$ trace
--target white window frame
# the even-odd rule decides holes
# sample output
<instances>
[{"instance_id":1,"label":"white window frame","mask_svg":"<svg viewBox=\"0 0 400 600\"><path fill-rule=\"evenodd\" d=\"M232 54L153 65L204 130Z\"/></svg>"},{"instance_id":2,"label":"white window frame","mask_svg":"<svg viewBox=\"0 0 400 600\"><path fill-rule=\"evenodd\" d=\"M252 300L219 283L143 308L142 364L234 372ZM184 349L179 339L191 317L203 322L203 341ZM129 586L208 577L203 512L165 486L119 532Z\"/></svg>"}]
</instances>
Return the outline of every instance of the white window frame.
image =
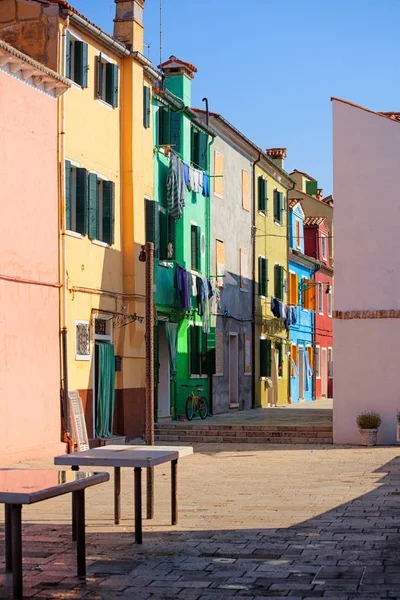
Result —
<instances>
[{"instance_id":1,"label":"white window frame","mask_svg":"<svg viewBox=\"0 0 400 600\"><path fill-rule=\"evenodd\" d=\"M102 80L102 91L101 89L102 98L95 97L97 101L104 106L108 107L108 108L112 110L119 107L114 107L103 99L106 95L106 78L105 73L103 73ZM102 52L97 54L96 70L97 68L97 63L101 54L101 60L103 67L107 63L113 64L118 66L118 63L107 55ZM96 79L96 95L97 97L97 88L98 82Z\"/></svg>"},{"instance_id":2,"label":"white window frame","mask_svg":"<svg viewBox=\"0 0 400 600\"><path fill-rule=\"evenodd\" d=\"M67 77L66 72L66 68L67 46L65 41L64 66L65 64L65 76L72 85L75 88L82 91L84 88L80 84L76 83L74 79ZM78 41L79 42L84 42L84 40L74 31L68 28L68 32L70 36L70 41L74 42ZM74 60L75 50L74 44L73 42L70 54L71 70L74 76L75 74L73 70L75 65L75 58ZM65 36L65 40L67 41L67 36Z\"/></svg>"},{"instance_id":3,"label":"white window frame","mask_svg":"<svg viewBox=\"0 0 400 600\"><path fill-rule=\"evenodd\" d=\"M333 379L333 351L332 347L328 347L328 379Z\"/></svg>"},{"instance_id":4,"label":"white window frame","mask_svg":"<svg viewBox=\"0 0 400 600\"><path fill-rule=\"evenodd\" d=\"M321 348L319 344L315 346L314 364L315 363L314 368L315 366L315 373L316 379L321 379ZM318 361L317 359L318 356Z\"/></svg>"},{"instance_id":5,"label":"white window frame","mask_svg":"<svg viewBox=\"0 0 400 600\"><path fill-rule=\"evenodd\" d=\"M331 318L332 318L333 306L333 301L332 290L332 286L331 288L328 295L328 317Z\"/></svg>"},{"instance_id":6,"label":"white window frame","mask_svg":"<svg viewBox=\"0 0 400 600\"><path fill-rule=\"evenodd\" d=\"M320 315L324 315L324 309L323 302L324 296L323 287L323 283L319 282L318 285L318 312Z\"/></svg>"},{"instance_id":7,"label":"white window frame","mask_svg":"<svg viewBox=\"0 0 400 600\"><path fill-rule=\"evenodd\" d=\"M321 237L321 244L322 260L326 262L327 260L327 237L323 235Z\"/></svg>"},{"instance_id":8,"label":"white window frame","mask_svg":"<svg viewBox=\"0 0 400 600\"><path fill-rule=\"evenodd\" d=\"M75 360L80 361L90 361L91 359L91 353L90 332L90 321L86 320L75 320L75 331L74 329L75 335ZM77 342L76 329L77 331L77 325L87 325L89 328L89 354L87 355L83 355L78 353Z\"/></svg>"}]
</instances>

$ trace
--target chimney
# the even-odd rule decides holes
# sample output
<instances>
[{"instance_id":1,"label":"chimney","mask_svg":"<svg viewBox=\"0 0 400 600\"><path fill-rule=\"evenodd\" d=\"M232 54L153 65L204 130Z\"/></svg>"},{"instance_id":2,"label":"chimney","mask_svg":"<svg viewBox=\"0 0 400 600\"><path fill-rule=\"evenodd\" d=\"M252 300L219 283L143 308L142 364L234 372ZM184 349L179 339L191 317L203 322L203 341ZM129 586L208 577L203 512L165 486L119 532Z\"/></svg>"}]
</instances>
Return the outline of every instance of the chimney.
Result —
<instances>
[{"instance_id":1,"label":"chimney","mask_svg":"<svg viewBox=\"0 0 400 600\"><path fill-rule=\"evenodd\" d=\"M192 64L177 58L177 57L173 55L158 67L164 74L164 83L165 89L167 89L182 100L186 106L191 106L191 83L197 70L197 68Z\"/></svg>"},{"instance_id":2,"label":"chimney","mask_svg":"<svg viewBox=\"0 0 400 600\"><path fill-rule=\"evenodd\" d=\"M267 155L271 158L276 165L282 169L284 169L284 160L286 157L286 148L272 148L266 150Z\"/></svg>"},{"instance_id":3,"label":"chimney","mask_svg":"<svg viewBox=\"0 0 400 600\"><path fill-rule=\"evenodd\" d=\"M114 0L116 5L116 17L114 20L114 37L121 43L126 45L129 50L143 52L144 42L143 12L144 10L145 0Z\"/></svg>"}]
</instances>

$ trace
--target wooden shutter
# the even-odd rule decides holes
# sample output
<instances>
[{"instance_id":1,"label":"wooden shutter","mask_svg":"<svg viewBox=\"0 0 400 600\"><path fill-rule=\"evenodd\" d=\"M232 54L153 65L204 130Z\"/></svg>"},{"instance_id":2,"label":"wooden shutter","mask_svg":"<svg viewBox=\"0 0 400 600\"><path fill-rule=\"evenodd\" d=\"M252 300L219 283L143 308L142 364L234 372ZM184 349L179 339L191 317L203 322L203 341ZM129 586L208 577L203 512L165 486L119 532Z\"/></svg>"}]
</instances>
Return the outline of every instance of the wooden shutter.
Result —
<instances>
[{"instance_id":1,"label":"wooden shutter","mask_svg":"<svg viewBox=\"0 0 400 600\"><path fill-rule=\"evenodd\" d=\"M273 195L274 195L273 199L274 209L274 220L280 222L280 218L279 199L279 194L277 190L274 190Z\"/></svg>"},{"instance_id":2,"label":"wooden shutter","mask_svg":"<svg viewBox=\"0 0 400 600\"><path fill-rule=\"evenodd\" d=\"M224 182L223 178L224 170L224 156L216 150L214 156L214 174L216 177L214 181L214 193L222 197L224 193Z\"/></svg>"},{"instance_id":3,"label":"wooden shutter","mask_svg":"<svg viewBox=\"0 0 400 600\"><path fill-rule=\"evenodd\" d=\"M71 38L70 33L68 30L66 33L66 71L65 73L66 77L71 79Z\"/></svg>"},{"instance_id":4,"label":"wooden shutter","mask_svg":"<svg viewBox=\"0 0 400 600\"><path fill-rule=\"evenodd\" d=\"M191 228L191 269L197 271L197 226L192 225Z\"/></svg>"},{"instance_id":5,"label":"wooden shutter","mask_svg":"<svg viewBox=\"0 0 400 600\"><path fill-rule=\"evenodd\" d=\"M74 80L77 84L82 86L85 89L88 85L88 46L85 42L76 41L74 45L75 46L74 63Z\"/></svg>"},{"instance_id":6,"label":"wooden shutter","mask_svg":"<svg viewBox=\"0 0 400 600\"><path fill-rule=\"evenodd\" d=\"M216 372L216 332L215 328L211 328L210 332L207 334L203 334L203 355L202 370L202 374L209 375L214 375Z\"/></svg>"},{"instance_id":7,"label":"wooden shutter","mask_svg":"<svg viewBox=\"0 0 400 600\"><path fill-rule=\"evenodd\" d=\"M158 110L158 145L162 146L167 145L171 143L170 136L170 111L169 107L165 107L161 106Z\"/></svg>"},{"instance_id":8,"label":"wooden shutter","mask_svg":"<svg viewBox=\"0 0 400 600\"><path fill-rule=\"evenodd\" d=\"M296 306L298 305L298 275L294 273L290 273L290 304L292 304Z\"/></svg>"},{"instance_id":9,"label":"wooden shutter","mask_svg":"<svg viewBox=\"0 0 400 600\"><path fill-rule=\"evenodd\" d=\"M271 340L267 339L260 339L260 377L270 377L272 369L271 368L271 362L272 357L271 346Z\"/></svg>"},{"instance_id":10,"label":"wooden shutter","mask_svg":"<svg viewBox=\"0 0 400 600\"><path fill-rule=\"evenodd\" d=\"M144 86L143 89L143 124L145 128L149 128L150 126L151 105L150 104L150 89L148 86Z\"/></svg>"},{"instance_id":11,"label":"wooden shutter","mask_svg":"<svg viewBox=\"0 0 400 600\"><path fill-rule=\"evenodd\" d=\"M311 279L307 281L310 285L309 292L309 297L308 299L309 307L307 307L311 310L315 310L316 302L316 288L314 280Z\"/></svg>"},{"instance_id":12,"label":"wooden shutter","mask_svg":"<svg viewBox=\"0 0 400 600\"><path fill-rule=\"evenodd\" d=\"M268 196L267 187L268 187L266 179L263 179L263 188L264 206L264 210L267 214L268 208Z\"/></svg>"},{"instance_id":13,"label":"wooden shutter","mask_svg":"<svg viewBox=\"0 0 400 600\"><path fill-rule=\"evenodd\" d=\"M67 160L65 162L65 226L67 230L71 230L71 162Z\"/></svg>"},{"instance_id":14,"label":"wooden shutter","mask_svg":"<svg viewBox=\"0 0 400 600\"><path fill-rule=\"evenodd\" d=\"M224 281L223 275L225 275L225 257L224 242L220 240L216 240L216 273L217 277L216 282L217 287L223 287Z\"/></svg>"},{"instance_id":15,"label":"wooden shutter","mask_svg":"<svg viewBox=\"0 0 400 600\"><path fill-rule=\"evenodd\" d=\"M76 171L77 176L76 179L76 231L84 235L87 233L88 202L88 174L86 169L82 168L77 168Z\"/></svg>"},{"instance_id":16,"label":"wooden shutter","mask_svg":"<svg viewBox=\"0 0 400 600\"><path fill-rule=\"evenodd\" d=\"M197 269L200 273L201 269L201 228L197 226L196 229L196 257Z\"/></svg>"},{"instance_id":17,"label":"wooden shutter","mask_svg":"<svg viewBox=\"0 0 400 600\"><path fill-rule=\"evenodd\" d=\"M90 239L98 239L98 179L96 174L90 172L89 177L89 198L88 219L89 221L88 226L88 234Z\"/></svg>"},{"instance_id":18,"label":"wooden shutter","mask_svg":"<svg viewBox=\"0 0 400 600\"><path fill-rule=\"evenodd\" d=\"M283 349L283 345L282 343L279 343L275 344L275 346L278 351L278 373L281 377L282 376L283 364L284 358Z\"/></svg>"},{"instance_id":19,"label":"wooden shutter","mask_svg":"<svg viewBox=\"0 0 400 600\"><path fill-rule=\"evenodd\" d=\"M175 152L180 153L181 151L181 122L182 118L180 112L170 112L170 138L169 142Z\"/></svg>"},{"instance_id":20,"label":"wooden shutter","mask_svg":"<svg viewBox=\"0 0 400 600\"><path fill-rule=\"evenodd\" d=\"M168 258L168 215L166 211L159 209L159 222L160 238L160 242L159 255L160 259L165 260Z\"/></svg>"},{"instance_id":21,"label":"wooden shutter","mask_svg":"<svg viewBox=\"0 0 400 600\"><path fill-rule=\"evenodd\" d=\"M200 131L199 138L199 160L198 164L200 169L207 171L208 169L208 135Z\"/></svg>"},{"instance_id":22,"label":"wooden shutter","mask_svg":"<svg viewBox=\"0 0 400 600\"><path fill-rule=\"evenodd\" d=\"M265 181L262 176L258 176L258 210L262 212L266 212L265 195L265 190L264 181Z\"/></svg>"},{"instance_id":23,"label":"wooden shutter","mask_svg":"<svg viewBox=\"0 0 400 600\"><path fill-rule=\"evenodd\" d=\"M172 246L171 256L168 256L169 259L175 259L176 256L175 252L176 236L175 238L176 228L176 222L174 218L170 216L168 218L168 244L171 244Z\"/></svg>"},{"instance_id":24,"label":"wooden shutter","mask_svg":"<svg viewBox=\"0 0 400 600\"><path fill-rule=\"evenodd\" d=\"M312 196L316 196L318 189L318 182L316 181L306 181L306 193Z\"/></svg>"},{"instance_id":25,"label":"wooden shutter","mask_svg":"<svg viewBox=\"0 0 400 600\"><path fill-rule=\"evenodd\" d=\"M191 162L197 166L198 164L199 166L199 144L200 140L199 139L200 135L198 131L192 126L191 129Z\"/></svg>"},{"instance_id":26,"label":"wooden shutter","mask_svg":"<svg viewBox=\"0 0 400 600\"><path fill-rule=\"evenodd\" d=\"M159 258L159 206L157 201L146 199L145 202L146 236L146 242L152 242L154 245L154 254L155 258Z\"/></svg>"},{"instance_id":27,"label":"wooden shutter","mask_svg":"<svg viewBox=\"0 0 400 600\"><path fill-rule=\"evenodd\" d=\"M106 96L105 101L109 104L114 107L118 107L118 66L112 63L106 63Z\"/></svg>"},{"instance_id":28,"label":"wooden shutter","mask_svg":"<svg viewBox=\"0 0 400 600\"><path fill-rule=\"evenodd\" d=\"M250 175L248 171L246 170L242 170L242 208L247 211L250 211Z\"/></svg>"},{"instance_id":29,"label":"wooden shutter","mask_svg":"<svg viewBox=\"0 0 400 600\"><path fill-rule=\"evenodd\" d=\"M97 58L97 97L101 99L105 100L105 98L102 98L103 82L104 74L104 65L102 61L102 55L101 52Z\"/></svg>"},{"instance_id":30,"label":"wooden shutter","mask_svg":"<svg viewBox=\"0 0 400 600\"><path fill-rule=\"evenodd\" d=\"M284 269L283 267L279 265L275 265L274 270L274 294L277 299L282 301L284 296Z\"/></svg>"},{"instance_id":31,"label":"wooden shutter","mask_svg":"<svg viewBox=\"0 0 400 600\"><path fill-rule=\"evenodd\" d=\"M278 209L277 207L278 215L278 219L279 223L282 223L282 219L283 203L283 193L278 191L277 193L278 201Z\"/></svg>"},{"instance_id":32,"label":"wooden shutter","mask_svg":"<svg viewBox=\"0 0 400 600\"><path fill-rule=\"evenodd\" d=\"M258 262L258 282L259 296L265 296L264 291L263 270L263 258L259 255Z\"/></svg>"},{"instance_id":33,"label":"wooden shutter","mask_svg":"<svg viewBox=\"0 0 400 600\"><path fill-rule=\"evenodd\" d=\"M103 181L103 241L111 245L114 244L115 214L115 183L111 181Z\"/></svg>"}]
</instances>

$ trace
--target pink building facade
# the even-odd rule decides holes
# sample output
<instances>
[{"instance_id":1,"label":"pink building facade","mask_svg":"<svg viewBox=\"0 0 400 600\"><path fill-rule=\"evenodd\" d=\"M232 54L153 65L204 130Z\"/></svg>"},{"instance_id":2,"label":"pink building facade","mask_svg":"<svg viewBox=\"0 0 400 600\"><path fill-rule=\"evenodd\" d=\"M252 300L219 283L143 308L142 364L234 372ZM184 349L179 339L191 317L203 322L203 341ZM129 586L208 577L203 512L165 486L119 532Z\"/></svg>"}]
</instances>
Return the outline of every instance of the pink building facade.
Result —
<instances>
[{"instance_id":1,"label":"pink building facade","mask_svg":"<svg viewBox=\"0 0 400 600\"><path fill-rule=\"evenodd\" d=\"M66 448L61 443L59 321L59 274L57 137L57 97L67 89L67 81L0 41L0 231L0 465L31 458L49 456Z\"/></svg>"},{"instance_id":2,"label":"pink building facade","mask_svg":"<svg viewBox=\"0 0 400 600\"><path fill-rule=\"evenodd\" d=\"M340 100L333 99L335 230L335 306L333 327L335 366L335 386L333 410L334 443L360 444L360 437L356 422L357 415L361 412L373 410L382 414L382 425L379 431L378 444L393 444L396 438L396 413L400 406L399 368L400 306L400 262L398 230L400 221L399 182L400 123L395 120Z\"/></svg>"}]
</instances>

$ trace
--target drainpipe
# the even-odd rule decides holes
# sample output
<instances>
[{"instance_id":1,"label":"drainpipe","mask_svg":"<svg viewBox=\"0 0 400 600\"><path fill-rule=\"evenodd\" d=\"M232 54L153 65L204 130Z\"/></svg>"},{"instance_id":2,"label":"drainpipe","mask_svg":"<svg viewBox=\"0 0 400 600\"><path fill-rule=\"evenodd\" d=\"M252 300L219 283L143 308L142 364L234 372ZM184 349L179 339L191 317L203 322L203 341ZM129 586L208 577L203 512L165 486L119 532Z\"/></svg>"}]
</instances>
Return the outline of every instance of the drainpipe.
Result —
<instances>
[{"instance_id":1,"label":"drainpipe","mask_svg":"<svg viewBox=\"0 0 400 600\"><path fill-rule=\"evenodd\" d=\"M289 210L289 192L294 190L296 183L294 182L291 189L288 189L286 196L286 200L287 206L286 205L287 221L287 245L288 267L287 273L288 277L288 298L290 302L290 290L291 292L290 283L289 256L290 256L290 233L289 229L290 225L289 216L290 215ZM291 403L291 344L290 346L290 356L288 368L288 401L290 398L290 405ZM289 326L289 341L290 339L290 324Z\"/></svg>"},{"instance_id":2,"label":"drainpipe","mask_svg":"<svg viewBox=\"0 0 400 600\"><path fill-rule=\"evenodd\" d=\"M256 369L255 361L256 351L256 296L255 283L256 261L256 167L261 161L262 155L259 151L258 157L253 164L253 193L252 197L253 211L252 234L253 246L253 265L252 272L253 294L252 321L252 354L253 358L252 379L252 408L255 408L256 394L256 377L255 373Z\"/></svg>"},{"instance_id":3,"label":"drainpipe","mask_svg":"<svg viewBox=\"0 0 400 600\"><path fill-rule=\"evenodd\" d=\"M314 310L313 320L312 339L312 344L314 361L314 365L312 365L313 371L313 396L315 401L316 389L316 374L314 366L315 366L315 359L316 337L316 308ZM318 264L312 272L311 275L314 279L315 284L315 274L322 268ZM314 284L314 290L317 291L317 286ZM316 300L314 305L316 306Z\"/></svg>"},{"instance_id":4,"label":"drainpipe","mask_svg":"<svg viewBox=\"0 0 400 600\"><path fill-rule=\"evenodd\" d=\"M205 102L206 106L206 122L207 128L209 125L209 103L207 98L205 96L202 100L202 102Z\"/></svg>"},{"instance_id":5,"label":"drainpipe","mask_svg":"<svg viewBox=\"0 0 400 600\"><path fill-rule=\"evenodd\" d=\"M210 275L210 269L211 235L211 193L212 195L211 177L209 180L209 190L210 194L208 198L205 199L207 203L206 216L207 242L207 260L206 271L208 278ZM213 373L209 373L209 404L210 414L213 415ZM214 136L209 143L208 156L208 163L211 167L211 148L215 141ZM207 102L207 112L208 110L208 100Z\"/></svg>"},{"instance_id":6,"label":"drainpipe","mask_svg":"<svg viewBox=\"0 0 400 600\"><path fill-rule=\"evenodd\" d=\"M67 339L68 335L67 324L67 272L66 241L65 182L65 93L59 99L59 127L58 160L60 176L59 181L59 263L61 287L60 290L60 325L61 339L62 369L62 396L63 402L64 424L63 441L68 444L68 454L73 451L74 442L71 437L70 432L70 420L68 396L68 346ZM62 50L60 53L60 72L65 73L65 52L66 30L69 24L68 18L64 23L63 31L61 35L60 44Z\"/></svg>"}]
</instances>

